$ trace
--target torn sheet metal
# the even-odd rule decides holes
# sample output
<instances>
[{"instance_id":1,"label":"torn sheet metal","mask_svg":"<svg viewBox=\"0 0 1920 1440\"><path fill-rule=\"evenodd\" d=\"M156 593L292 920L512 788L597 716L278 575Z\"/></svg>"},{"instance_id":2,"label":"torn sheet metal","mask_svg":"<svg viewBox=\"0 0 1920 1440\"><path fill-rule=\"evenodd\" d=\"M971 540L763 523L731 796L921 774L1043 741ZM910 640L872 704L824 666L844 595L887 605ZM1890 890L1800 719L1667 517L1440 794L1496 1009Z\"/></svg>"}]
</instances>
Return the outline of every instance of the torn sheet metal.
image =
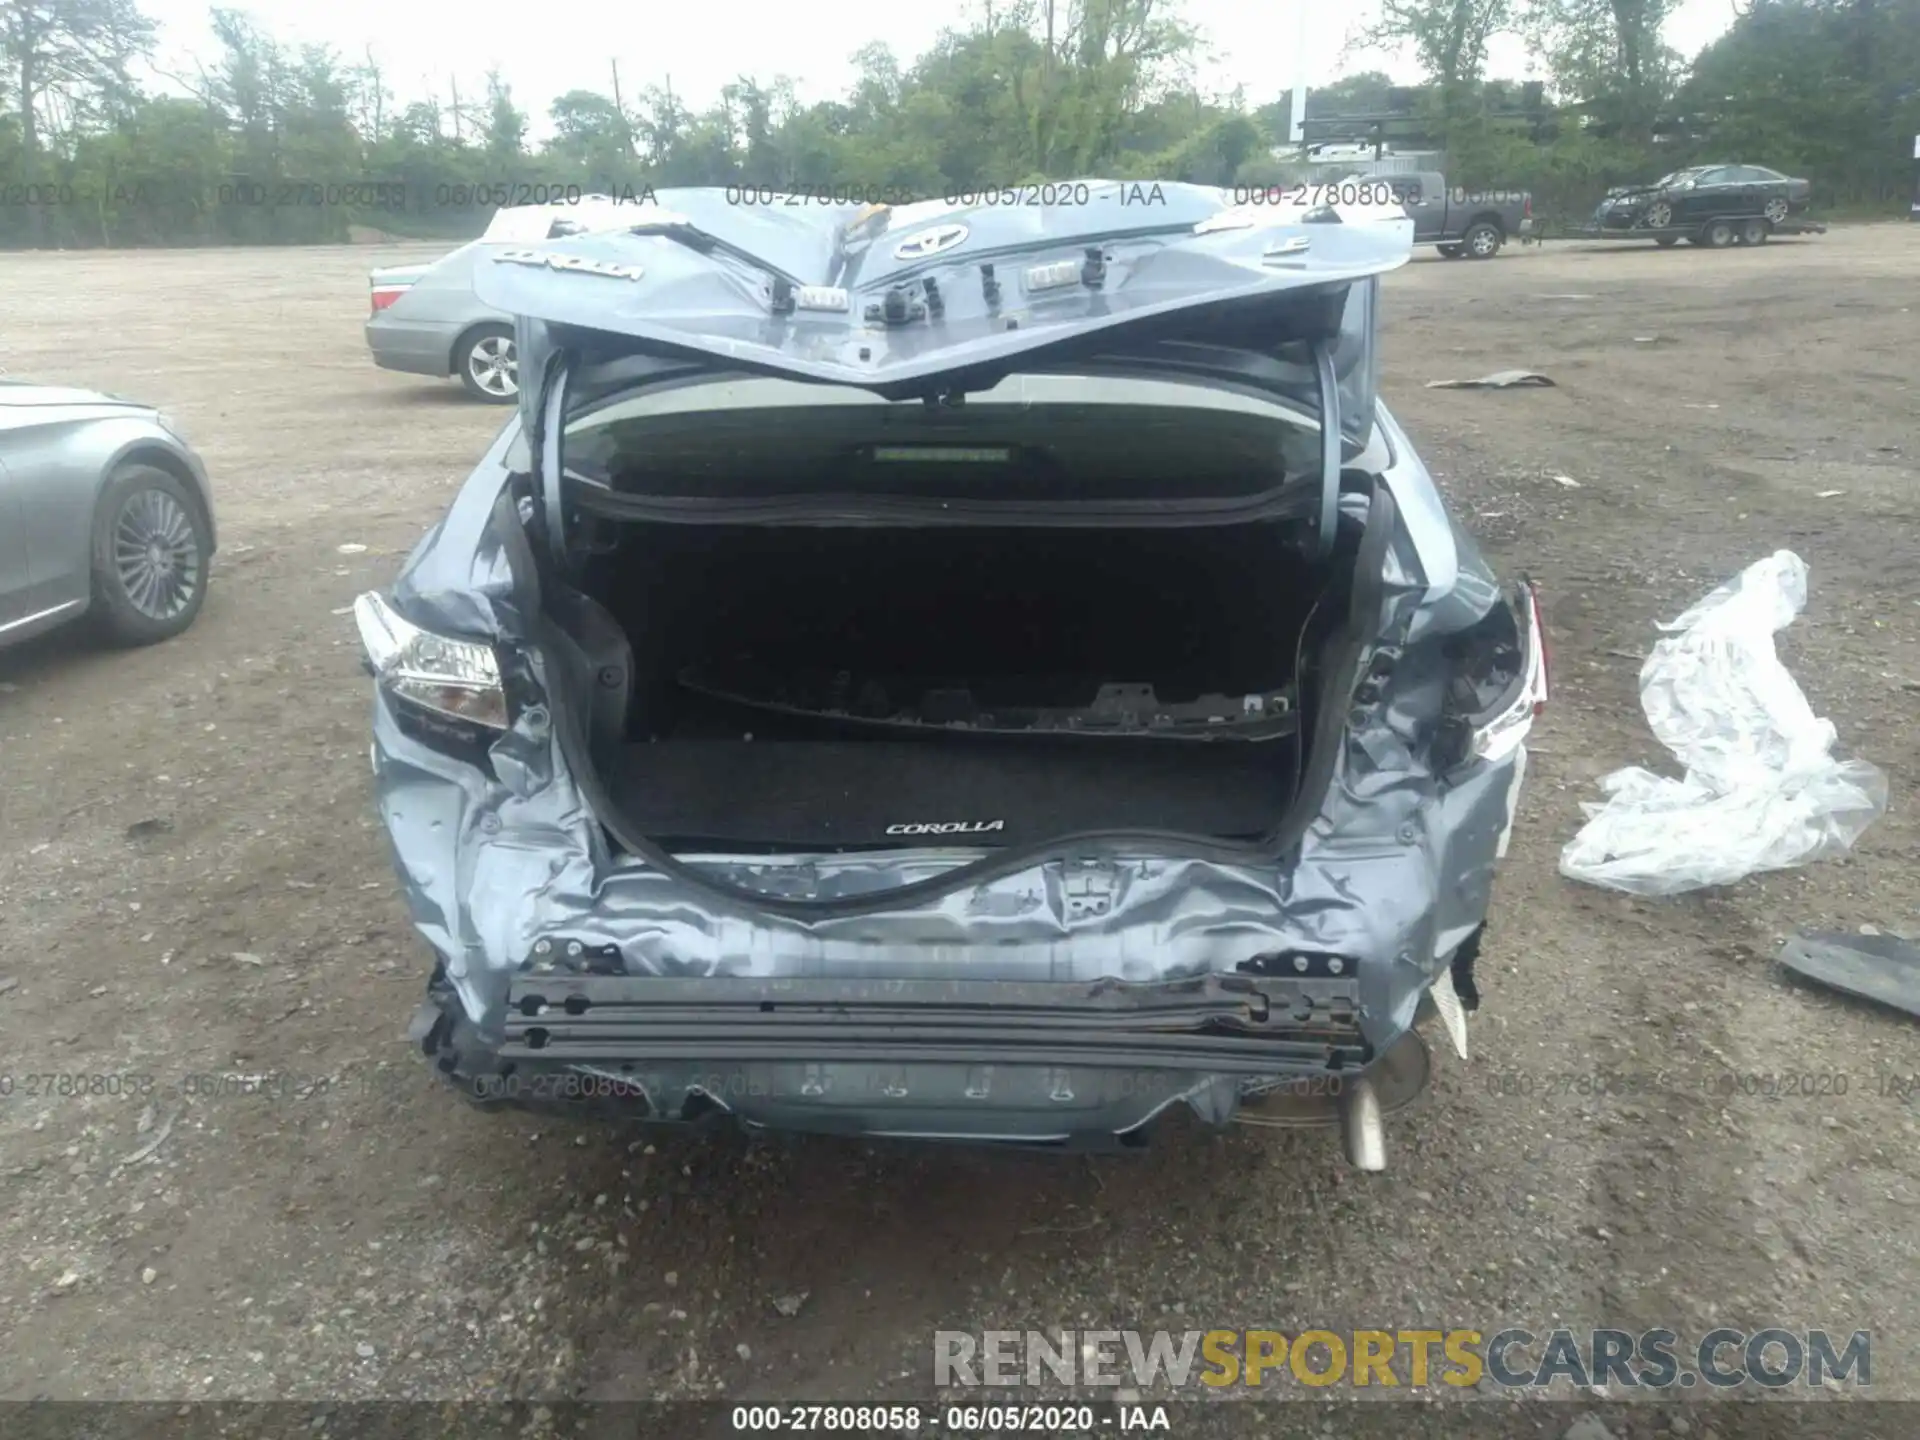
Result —
<instances>
[{"instance_id":1,"label":"torn sheet metal","mask_svg":"<svg viewBox=\"0 0 1920 1440\"><path fill-rule=\"evenodd\" d=\"M1432 988L1433 998L1444 1027L1460 1059L1469 1059L1466 1013L1449 972L1437 977Z\"/></svg>"},{"instance_id":2,"label":"torn sheet metal","mask_svg":"<svg viewBox=\"0 0 1920 1440\"><path fill-rule=\"evenodd\" d=\"M1515 768L1487 766L1448 790L1394 775L1396 715L1349 741L1326 805L1291 869L1119 854L1096 866L1105 908L1084 904L1085 880L1074 864L1052 862L899 911L819 920L729 912L654 870L609 855L553 740L515 732L496 745L497 780L416 742L400 730L383 695L374 714L381 802L415 926L443 958L469 1018L486 1029L499 1026L509 980L550 934L616 948L626 973L750 977L787 975L1159 980L1233 968L1260 955L1298 949L1358 959L1369 1039L1377 1046L1408 1025L1435 972L1483 916ZM977 850L933 849L876 856L682 857L706 876L774 896L824 898L870 893L934 877L981 856Z\"/></svg>"}]
</instances>

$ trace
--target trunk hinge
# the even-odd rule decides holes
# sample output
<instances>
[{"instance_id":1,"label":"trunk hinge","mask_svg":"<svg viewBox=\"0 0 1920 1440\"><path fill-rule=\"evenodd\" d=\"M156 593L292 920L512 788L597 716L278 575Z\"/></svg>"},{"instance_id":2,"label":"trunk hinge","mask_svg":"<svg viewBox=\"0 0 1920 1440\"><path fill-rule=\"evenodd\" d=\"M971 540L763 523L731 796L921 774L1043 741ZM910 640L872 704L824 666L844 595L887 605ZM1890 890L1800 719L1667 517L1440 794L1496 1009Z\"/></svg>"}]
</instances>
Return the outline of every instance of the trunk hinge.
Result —
<instances>
[{"instance_id":1,"label":"trunk hinge","mask_svg":"<svg viewBox=\"0 0 1920 1440\"><path fill-rule=\"evenodd\" d=\"M1338 380L1333 353L1334 340L1324 339L1315 343L1313 352L1318 386L1321 432L1321 463L1319 505L1310 552L1312 560L1325 561L1331 554L1336 533L1342 464L1342 435L1339 410Z\"/></svg>"}]
</instances>

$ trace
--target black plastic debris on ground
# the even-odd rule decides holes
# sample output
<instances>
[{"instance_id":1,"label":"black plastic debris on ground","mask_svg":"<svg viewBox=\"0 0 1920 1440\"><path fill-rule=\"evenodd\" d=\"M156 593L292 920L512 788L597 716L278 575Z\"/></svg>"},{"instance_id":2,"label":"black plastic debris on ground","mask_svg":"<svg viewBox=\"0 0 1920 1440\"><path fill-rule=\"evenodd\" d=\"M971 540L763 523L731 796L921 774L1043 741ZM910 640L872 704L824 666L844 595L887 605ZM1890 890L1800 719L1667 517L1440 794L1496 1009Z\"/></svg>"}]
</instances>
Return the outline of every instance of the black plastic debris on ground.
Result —
<instances>
[{"instance_id":1,"label":"black plastic debris on ground","mask_svg":"<svg viewBox=\"0 0 1920 1440\"><path fill-rule=\"evenodd\" d=\"M1805 931L1787 940L1779 960L1784 966L1812 982L1920 1017L1920 947L1894 936L1826 931Z\"/></svg>"}]
</instances>

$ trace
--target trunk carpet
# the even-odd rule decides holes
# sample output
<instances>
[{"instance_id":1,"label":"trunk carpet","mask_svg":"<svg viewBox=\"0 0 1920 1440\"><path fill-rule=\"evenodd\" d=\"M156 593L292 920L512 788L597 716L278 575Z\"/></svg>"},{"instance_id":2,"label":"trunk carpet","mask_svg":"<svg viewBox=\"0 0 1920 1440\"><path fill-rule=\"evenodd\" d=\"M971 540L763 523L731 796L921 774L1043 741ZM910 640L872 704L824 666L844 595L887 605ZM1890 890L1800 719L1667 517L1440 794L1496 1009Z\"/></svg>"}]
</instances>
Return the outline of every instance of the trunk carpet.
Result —
<instances>
[{"instance_id":1,"label":"trunk carpet","mask_svg":"<svg viewBox=\"0 0 1920 1440\"><path fill-rule=\"evenodd\" d=\"M603 778L629 824L652 839L681 846L710 844L810 848L956 844L1008 846L1089 830L1148 829L1250 839L1272 828L1288 796L1295 753L1292 740L1254 744L1099 740L993 743L678 740L623 746L603 769ZM889 826L997 821L1002 828L977 833L888 835Z\"/></svg>"}]
</instances>

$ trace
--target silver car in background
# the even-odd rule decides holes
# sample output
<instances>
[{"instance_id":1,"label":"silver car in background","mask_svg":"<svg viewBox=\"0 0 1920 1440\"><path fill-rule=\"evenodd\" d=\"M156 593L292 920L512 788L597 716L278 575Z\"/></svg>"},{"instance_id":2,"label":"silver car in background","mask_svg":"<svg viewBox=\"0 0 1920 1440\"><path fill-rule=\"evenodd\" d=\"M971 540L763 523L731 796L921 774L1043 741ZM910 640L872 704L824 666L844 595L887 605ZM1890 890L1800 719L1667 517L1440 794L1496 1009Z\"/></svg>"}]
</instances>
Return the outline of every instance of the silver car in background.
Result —
<instances>
[{"instance_id":1,"label":"silver car in background","mask_svg":"<svg viewBox=\"0 0 1920 1440\"><path fill-rule=\"evenodd\" d=\"M207 469L172 420L151 407L86 390L0 381L0 647L88 615L103 638L120 645L150 644L176 635L192 624L204 600L216 535Z\"/></svg>"},{"instance_id":2,"label":"silver car in background","mask_svg":"<svg viewBox=\"0 0 1920 1440\"><path fill-rule=\"evenodd\" d=\"M517 367L511 319L481 302L473 290L472 273L483 252L497 247L478 239L436 262L376 269L370 273L371 314L364 328L374 363L382 368L437 377L456 376L470 395L489 403L512 404L518 397Z\"/></svg>"},{"instance_id":3,"label":"silver car in background","mask_svg":"<svg viewBox=\"0 0 1920 1440\"><path fill-rule=\"evenodd\" d=\"M436 261L377 268L369 273L370 313L364 331L375 365L406 373L457 378L469 394L487 403L510 404L518 398L518 374L512 317L481 301L472 286L476 264L505 248L633 224L640 212L654 207L650 193L646 200L589 195L572 202L498 209L484 235Z\"/></svg>"}]
</instances>

